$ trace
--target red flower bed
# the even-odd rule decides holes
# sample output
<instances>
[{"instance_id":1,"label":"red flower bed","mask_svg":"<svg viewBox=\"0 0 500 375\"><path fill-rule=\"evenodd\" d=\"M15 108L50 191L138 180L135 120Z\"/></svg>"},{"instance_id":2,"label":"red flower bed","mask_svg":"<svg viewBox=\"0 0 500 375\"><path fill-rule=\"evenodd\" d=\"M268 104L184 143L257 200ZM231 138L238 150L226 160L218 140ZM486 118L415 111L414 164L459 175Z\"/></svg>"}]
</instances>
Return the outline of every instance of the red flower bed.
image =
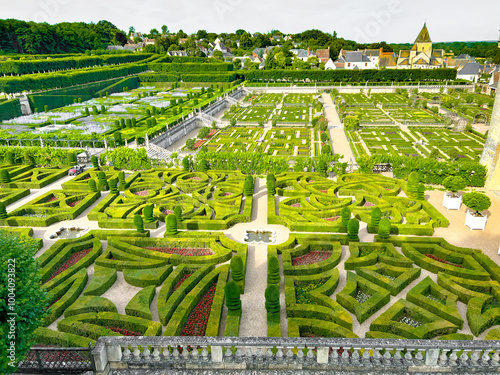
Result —
<instances>
[{"instance_id":1,"label":"red flower bed","mask_svg":"<svg viewBox=\"0 0 500 375\"><path fill-rule=\"evenodd\" d=\"M328 192L328 190L318 190L321 192L325 194L329 193Z\"/></svg>"},{"instance_id":2,"label":"red flower bed","mask_svg":"<svg viewBox=\"0 0 500 375\"><path fill-rule=\"evenodd\" d=\"M67 261L59 267L59 269L54 272L49 279L50 280L70 267L86 256L92 249L93 248L87 248L89 249L82 250L75 253L71 255Z\"/></svg>"},{"instance_id":3,"label":"red flower bed","mask_svg":"<svg viewBox=\"0 0 500 375\"><path fill-rule=\"evenodd\" d=\"M227 192L222 195L224 196L230 196L234 194Z\"/></svg>"},{"instance_id":4,"label":"red flower bed","mask_svg":"<svg viewBox=\"0 0 500 375\"><path fill-rule=\"evenodd\" d=\"M185 273L179 281L178 281L174 287L172 292L176 290L181 286L184 281L188 279L191 275L191 274L186 273L186 275Z\"/></svg>"},{"instance_id":5,"label":"red flower bed","mask_svg":"<svg viewBox=\"0 0 500 375\"><path fill-rule=\"evenodd\" d=\"M195 144L193 148L194 149L196 149L205 143L205 140L203 139L199 140L198 140Z\"/></svg>"},{"instance_id":6,"label":"red flower bed","mask_svg":"<svg viewBox=\"0 0 500 375\"><path fill-rule=\"evenodd\" d=\"M53 196L47 201L48 202L46 203L55 201L58 199L54 196Z\"/></svg>"},{"instance_id":7,"label":"red flower bed","mask_svg":"<svg viewBox=\"0 0 500 375\"><path fill-rule=\"evenodd\" d=\"M322 218L325 220L333 222L334 221L338 220L340 217L338 216L334 216L336 217Z\"/></svg>"},{"instance_id":8,"label":"red flower bed","mask_svg":"<svg viewBox=\"0 0 500 375\"><path fill-rule=\"evenodd\" d=\"M173 210L170 210L166 209L168 210L163 210L162 213L166 215L172 214L174 213Z\"/></svg>"},{"instance_id":9,"label":"red flower bed","mask_svg":"<svg viewBox=\"0 0 500 375\"><path fill-rule=\"evenodd\" d=\"M58 301L59 301L60 298L57 298L54 302L46 307L45 310L47 310L52 306Z\"/></svg>"},{"instance_id":10,"label":"red flower bed","mask_svg":"<svg viewBox=\"0 0 500 375\"><path fill-rule=\"evenodd\" d=\"M178 248L174 247L170 248L160 247L146 247L146 249L157 251L168 254L174 254L184 256L203 256L214 255L213 251L209 248Z\"/></svg>"},{"instance_id":11,"label":"red flower bed","mask_svg":"<svg viewBox=\"0 0 500 375\"><path fill-rule=\"evenodd\" d=\"M454 266L458 268L463 268L463 266L458 264L452 263L440 258L435 256L431 254L425 254L425 256L442 263Z\"/></svg>"},{"instance_id":12,"label":"red flower bed","mask_svg":"<svg viewBox=\"0 0 500 375\"><path fill-rule=\"evenodd\" d=\"M196 177L192 177L187 180L190 180L201 181L202 179L200 177L194 176Z\"/></svg>"},{"instance_id":13,"label":"red flower bed","mask_svg":"<svg viewBox=\"0 0 500 375\"><path fill-rule=\"evenodd\" d=\"M124 336L143 336L143 333L129 330L117 327L105 327L113 331L121 334Z\"/></svg>"},{"instance_id":14,"label":"red flower bed","mask_svg":"<svg viewBox=\"0 0 500 375\"><path fill-rule=\"evenodd\" d=\"M69 205L67 206L74 207L80 203L82 201L80 200L76 201L73 202L67 204Z\"/></svg>"},{"instance_id":15,"label":"red flower bed","mask_svg":"<svg viewBox=\"0 0 500 375\"><path fill-rule=\"evenodd\" d=\"M212 129L209 133L206 138L210 138L211 137L215 134L216 134L218 130L214 129Z\"/></svg>"},{"instance_id":16,"label":"red flower bed","mask_svg":"<svg viewBox=\"0 0 500 375\"><path fill-rule=\"evenodd\" d=\"M300 208L301 206L301 204L299 203L294 203L296 204L292 204L291 207Z\"/></svg>"},{"instance_id":17,"label":"red flower bed","mask_svg":"<svg viewBox=\"0 0 500 375\"><path fill-rule=\"evenodd\" d=\"M364 207L373 207L374 205L373 203L369 202L365 202L363 206Z\"/></svg>"},{"instance_id":18,"label":"red flower bed","mask_svg":"<svg viewBox=\"0 0 500 375\"><path fill-rule=\"evenodd\" d=\"M140 196L147 196L148 194L148 190L140 190L142 191L138 191L134 193L135 195Z\"/></svg>"},{"instance_id":19,"label":"red flower bed","mask_svg":"<svg viewBox=\"0 0 500 375\"><path fill-rule=\"evenodd\" d=\"M180 336L204 336L206 329L216 288L217 283L214 283L207 291L194 308L190 314L187 321L180 334Z\"/></svg>"},{"instance_id":20,"label":"red flower bed","mask_svg":"<svg viewBox=\"0 0 500 375\"><path fill-rule=\"evenodd\" d=\"M292 260L292 265L294 266L298 266L312 264L317 263L323 261L327 259L331 256L331 252L323 251L310 251L309 253L302 256L296 258Z\"/></svg>"}]
</instances>

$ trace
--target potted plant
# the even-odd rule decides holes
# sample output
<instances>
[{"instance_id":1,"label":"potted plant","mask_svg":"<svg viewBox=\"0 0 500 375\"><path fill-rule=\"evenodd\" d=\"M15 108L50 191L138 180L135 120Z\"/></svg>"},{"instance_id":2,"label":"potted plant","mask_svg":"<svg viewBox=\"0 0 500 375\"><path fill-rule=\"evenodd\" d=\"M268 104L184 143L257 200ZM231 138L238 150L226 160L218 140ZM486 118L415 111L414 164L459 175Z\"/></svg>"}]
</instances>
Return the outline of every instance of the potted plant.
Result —
<instances>
[{"instance_id":1,"label":"potted plant","mask_svg":"<svg viewBox=\"0 0 500 375\"><path fill-rule=\"evenodd\" d=\"M472 192L463 195L463 202L466 206L475 211L468 211L467 214L465 223L471 230L476 229L484 230L486 224L487 216L480 212L488 209L491 205L491 201L489 197L484 194L476 192Z\"/></svg>"},{"instance_id":2,"label":"potted plant","mask_svg":"<svg viewBox=\"0 0 500 375\"><path fill-rule=\"evenodd\" d=\"M449 191L445 193L443 201L443 206L450 210L459 210L461 206L462 202L462 197L458 193L458 191L464 189L466 186L466 182L462 177L458 176L450 176L443 180L443 186Z\"/></svg>"}]
</instances>

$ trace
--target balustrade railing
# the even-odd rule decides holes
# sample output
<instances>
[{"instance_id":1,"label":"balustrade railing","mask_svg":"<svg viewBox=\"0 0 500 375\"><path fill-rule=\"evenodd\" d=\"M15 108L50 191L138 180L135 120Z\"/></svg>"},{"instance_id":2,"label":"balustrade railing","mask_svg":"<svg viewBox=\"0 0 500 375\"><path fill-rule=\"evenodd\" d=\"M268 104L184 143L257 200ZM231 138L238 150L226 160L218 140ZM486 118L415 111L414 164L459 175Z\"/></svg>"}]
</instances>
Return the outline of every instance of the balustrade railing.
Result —
<instances>
[{"instance_id":1,"label":"balustrade railing","mask_svg":"<svg viewBox=\"0 0 500 375\"><path fill-rule=\"evenodd\" d=\"M358 369L358 373L378 367L390 368L394 370L413 372L440 371L454 373L453 369L469 367L481 372L498 372L500 368L500 341L457 341L374 339L308 338L258 338L254 337L238 338L198 337L101 337L92 352L96 366L97 374L106 374L116 368L152 368L205 369L272 369L303 370L307 368L322 370L335 370L348 367L352 371Z\"/></svg>"}]
</instances>

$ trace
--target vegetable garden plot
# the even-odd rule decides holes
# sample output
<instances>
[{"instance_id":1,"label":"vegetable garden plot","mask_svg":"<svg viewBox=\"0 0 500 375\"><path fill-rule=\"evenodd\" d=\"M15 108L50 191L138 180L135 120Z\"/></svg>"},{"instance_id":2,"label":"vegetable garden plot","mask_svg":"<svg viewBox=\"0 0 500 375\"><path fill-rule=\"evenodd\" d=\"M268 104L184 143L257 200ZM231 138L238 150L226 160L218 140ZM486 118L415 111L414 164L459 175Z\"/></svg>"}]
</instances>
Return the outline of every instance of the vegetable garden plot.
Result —
<instances>
[{"instance_id":1,"label":"vegetable garden plot","mask_svg":"<svg viewBox=\"0 0 500 375\"><path fill-rule=\"evenodd\" d=\"M287 94L284 99L284 103L285 105L289 104L296 105L300 105L307 106L312 103L313 99L313 95L311 94Z\"/></svg>"},{"instance_id":2,"label":"vegetable garden plot","mask_svg":"<svg viewBox=\"0 0 500 375\"><path fill-rule=\"evenodd\" d=\"M372 101L373 102L377 102L383 104L381 105L388 104L399 104L403 105L405 104L409 104L409 100L401 95L393 93L371 93L369 97Z\"/></svg>"},{"instance_id":3,"label":"vegetable garden plot","mask_svg":"<svg viewBox=\"0 0 500 375\"><path fill-rule=\"evenodd\" d=\"M237 151L254 152L257 148L263 149L262 143L258 141L262 138L263 131L261 128L257 128L237 127L238 128L224 129L220 131L205 144L212 151L218 150L226 152L227 151Z\"/></svg>"},{"instance_id":4,"label":"vegetable garden plot","mask_svg":"<svg viewBox=\"0 0 500 375\"><path fill-rule=\"evenodd\" d=\"M283 95L281 94L262 94L258 95L251 95L250 97L252 104L262 104L275 105L279 103L283 100Z\"/></svg>"},{"instance_id":5,"label":"vegetable garden plot","mask_svg":"<svg viewBox=\"0 0 500 375\"><path fill-rule=\"evenodd\" d=\"M347 115L353 116L357 116L360 120L360 124L367 123L388 123L390 124L394 122L386 113L379 108L375 107L344 107L341 113Z\"/></svg>"},{"instance_id":6,"label":"vegetable garden plot","mask_svg":"<svg viewBox=\"0 0 500 375\"><path fill-rule=\"evenodd\" d=\"M278 123L288 123L292 122L303 123L309 123L309 108L299 107L292 107L286 106L288 107L283 107L280 111L275 117Z\"/></svg>"},{"instance_id":7,"label":"vegetable garden plot","mask_svg":"<svg viewBox=\"0 0 500 375\"><path fill-rule=\"evenodd\" d=\"M406 107L392 107L386 109L387 113L397 121L401 123L417 124L422 123L440 123L444 121L437 115L428 110Z\"/></svg>"}]
</instances>

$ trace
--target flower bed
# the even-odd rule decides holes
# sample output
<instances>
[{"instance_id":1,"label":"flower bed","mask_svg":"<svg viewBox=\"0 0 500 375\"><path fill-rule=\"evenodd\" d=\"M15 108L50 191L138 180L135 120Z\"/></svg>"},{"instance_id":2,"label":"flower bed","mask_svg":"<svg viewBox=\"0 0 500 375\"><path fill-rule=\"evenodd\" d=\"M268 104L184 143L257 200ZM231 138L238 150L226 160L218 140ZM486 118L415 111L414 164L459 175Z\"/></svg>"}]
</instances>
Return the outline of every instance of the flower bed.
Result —
<instances>
[{"instance_id":1,"label":"flower bed","mask_svg":"<svg viewBox=\"0 0 500 375\"><path fill-rule=\"evenodd\" d=\"M76 201L75 201L68 204L69 205L67 206L74 207L80 203L82 201L80 200Z\"/></svg>"},{"instance_id":2,"label":"flower bed","mask_svg":"<svg viewBox=\"0 0 500 375\"><path fill-rule=\"evenodd\" d=\"M371 298L373 296L370 294L365 292L358 288L354 297L360 304L362 304Z\"/></svg>"},{"instance_id":3,"label":"flower bed","mask_svg":"<svg viewBox=\"0 0 500 375\"><path fill-rule=\"evenodd\" d=\"M176 284L174 287L172 292L176 290L181 286L184 281L188 279L191 275L190 273L187 273L182 276L182 277Z\"/></svg>"},{"instance_id":4,"label":"flower bed","mask_svg":"<svg viewBox=\"0 0 500 375\"><path fill-rule=\"evenodd\" d=\"M163 210L162 213L166 215L172 214L175 212L172 210L166 209L168 210Z\"/></svg>"},{"instance_id":5,"label":"flower bed","mask_svg":"<svg viewBox=\"0 0 500 375\"><path fill-rule=\"evenodd\" d=\"M318 190L321 192L325 194L329 193L328 192L328 190Z\"/></svg>"},{"instance_id":6,"label":"flower bed","mask_svg":"<svg viewBox=\"0 0 500 375\"><path fill-rule=\"evenodd\" d=\"M411 317L407 315L402 315L398 320L398 322L409 325L410 326L414 328L416 328L422 325L423 324L415 320Z\"/></svg>"},{"instance_id":7,"label":"flower bed","mask_svg":"<svg viewBox=\"0 0 500 375\"><path fill-rule=\"evenodd\" d=\"M425 254L425 256L442 263L445 264L451 265L459 268L463 268L463 266L461 265L446 261L447 260L442 259L431 254Z\"/></svg>"},{"instance_id":8,"label":"flower bed","mask_svg":"<svg viewBox=\"0 0 500 375\"><path fill-rule=\"evenodd\" d=\"M314 283L296 285L295 289L296 293L296 303L299 304L316 304L314 301L310 300L307 294L309 292L321 286L321 284L312 282Z\"/></svg>"},{"instance_id":9,"label":"flower bed","mask_svg":"<svg viewBox=\"0 0 500 375\"><path fill-rule=\"evenodd\" d=\"M336 217L322 218L325 220L332 222L337 220L341 217L337 216L334 216Z\"/></svg>"},{"instance_id":10,"label":"flower bed","mask_svg":"<svg viewBox=\"0 0 500 375\"><path fill-rule=\"evenodd\" d=\"M294 266L298 266L312 264L317 263L321 261L323 261L327 259L331 256L331 252L325 251L310 251L310 252L302 256L296 258L292 260L292 265Z\"/></svg>"},{"instance_id":11,"label":"flower bed","mask_svg":"<svg viewBox=\"0 0 500 375\"><path fill-rule=\"evenodd\" d=\"M301 204L299 203L295 203L291 205L291 207L300 208L301 206Z\"/></svg>"},{"instance_id":12,"label":"flower bed","mask_svg":"<svg viewBox=\"0 0 500 375\"><path fill-rule=\"evenodd\" d=\"M121 328L115 327L105 327L113 331L121 334L124 336L143 336L143 333L129 330Z\"/></svg>"},{"instance_id":13,"label":"flower bed","mask_svg":"<svg viewBox=\"0 0 500 375\"><path fill-rule=\"evenodd\" d=\"M373 203L369 202L365 202L363 205L363 207L371 207L375 206Z\"/></svg>"},{"instance_id":14,"label":"flower bed","mask_svg":"<svg viewBox=\"0 0 500 375\"><path fill-rule=\"evenodd\" d=\"M51 196L49 200L47 200L47 203L52 202L57 200L58 199L54 196Z\"/></svg>"},{"instance_id":15,"label":"flower bed","mask_svg":"<svg viewBox=\"0 0 500 375\"><path fill-rule=\"evenodd\" d=\"M197 176L194 177L192 177L187 180L191 180L200 181L203 179Z\"/></svg>"},{"instance_id":16,"label":"flower bed","mask_svg":"<svg viewBox=\"0 0 500 375\"><path fill-rule=\"evenodd\" d=\"M209 133L206 138L210 138L211 137L215 134L216 134L218 130L214 129L212 129Z\"/></svg>"},{"instance_id":17,"label":"flower bed","mask_svg":"<svg viewBox=\"0 0 500 375\"><path fill-rule=\"evenodd\" d=\"M216 289L217 284L215 282L207 291L196 305L193 310L190 314L179 336L204 336L207 326Z\"/></svg>"},{"instance_id":18,"label":"flower bed","mask_svg":"<svg viewBox=\"0 0 500 375\"><path fill-rule=\"evenodd\" d=\"M193 148L193 149L197 149L198 148L206 142L206 140L202 139L200 140L198 140L195 144Z\"/></svg>"},{"instance_id":19,"label":"flower bed","mask_svg":"<svg viewBox=\"0 0 500 375\"><path fill-rule=\"evenodd\" d=\"M75 253L70 256L66 262L59 267L51 276L48 280L50 280L67 269L75 264L80 260L86 256L92 249L93 248L87 248L89 249L82 250Z\"/></svg>"},{"instance_id":20,"label":"flower bed","mask_svg":"<svg viewBox=\"0 0 500 375\"><path fill-rule=\"evenodd\" d=\"M160 247L145 247L149 250L157 251L168 254L174 254L184 256L203 256L214 255L213 251L209 248L178 248L174 247L170 248Z\"/></svg>"},{"instance_id":21,"label":"flower bed","mask_svg":"<svg viewBox=\"0 0 500 375\"><path fill-rule=\"evenodd\" d=\"M148 190L140 190L142 191L138 191L134 193L135 195L140 196L147 196L148 194Z\"/></svg>"}]
</instances>

